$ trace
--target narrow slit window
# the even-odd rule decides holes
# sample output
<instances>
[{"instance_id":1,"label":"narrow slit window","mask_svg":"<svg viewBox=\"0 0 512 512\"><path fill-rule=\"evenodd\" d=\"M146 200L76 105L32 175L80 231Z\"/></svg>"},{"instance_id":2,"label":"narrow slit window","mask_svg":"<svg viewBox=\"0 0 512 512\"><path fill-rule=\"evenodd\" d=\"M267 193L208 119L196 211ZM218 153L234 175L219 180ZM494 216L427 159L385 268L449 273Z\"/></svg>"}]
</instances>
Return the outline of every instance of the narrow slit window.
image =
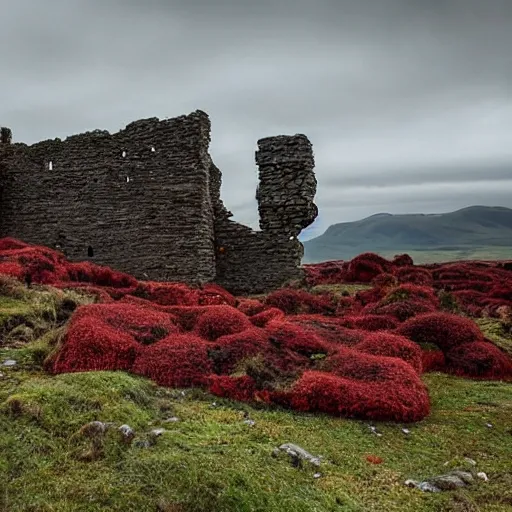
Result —
<instances>
[{"instance_id":1,"label":"narrow slit window","mask_svg":"<svg viewBox=\"0 0 512 512\"><path fill-rule=\"evenodd\" d=\"M93 246L88 246L87 253L89 258L95 257L94 256L94 251L92 247Z\"/></svg>"},{"instance_id":2,"label":"narrow slit window","mask_svg":"<svg viewBox=\"0 0 512 512\"><path fill-rule=\"evenodd\" d=\"M151 147L151 152L155 152L156 151L154 147Z\"/></svg>"},{"instance_id":3,"label":"narrow slit window","mask_svg":"<svg viewBox=\"0 0 512 512\"><path fill-rule=\"evenodd\" d=\"M48 168L50 171L53 170L53 162L51 161L49 161L48 166Z\"/></svg>"},{"instance_id":4,"label":"narrow slit window","mask_svg":"<svg viewBox=\"0 0 512 512\"><path fill-rule=\"evenodd\" d=\"M122 155L123 158L126 157L126 151L124 151L123 150Z\"/></svg>"},{"instance_id":5,"label":"narrow slit window","mask_svg":"<svg viewBox=\"0 0 512 512\"><path fill-rule=\"evenodd\" d=\"M126 182L129 183L130 181L130 179L127 175L126 180Z\"/></svg>"}]
</instances>

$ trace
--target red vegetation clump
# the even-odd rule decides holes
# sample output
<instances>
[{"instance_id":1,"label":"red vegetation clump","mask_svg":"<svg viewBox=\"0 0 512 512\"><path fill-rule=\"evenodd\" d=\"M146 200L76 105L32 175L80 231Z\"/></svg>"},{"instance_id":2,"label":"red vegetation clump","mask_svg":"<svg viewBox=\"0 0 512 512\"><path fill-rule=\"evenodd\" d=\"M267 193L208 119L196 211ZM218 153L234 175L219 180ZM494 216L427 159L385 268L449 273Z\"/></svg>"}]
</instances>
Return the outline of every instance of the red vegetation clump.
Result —
<instances>
[{"instance_id":1,"label":"red vegetation clump","mask_svg":"<svg viewBox=\"0 0 512 512\"><path fill-rule=\"evenodd\" d=\"M433 282L433 278L431 273L429 270L418 267L400 267L395 270L394 274L399 282L400 283L407 283L416 284L422 286L432 286Z\"/></svg>"},{"instance_id":2,"label":"red vegetation clump","mask_svg":"<svg viewBox=\"0 0 512 512\"><path fill-rule=\"evenodd\" d=\"M130 370L141 347L129 334L105 323L99 322L93 315L80 318L73 318L68 330L62 347L50 362L50 370L56 373L111 370Z\"/></svg>"},{"instance_id":3,"label":"red vegetation clump","mask_svg":"<svg viewBox=\"0 0 512 512\"><path fill-rule=\"evenodd\" d=\"M200 338L187 333L179 335L172 335L142 350L136 359L132 369L134 373L148 377L161 386L182 387L202 386L206 384L209 376L212 372L212 365L208 355L209 343Z\"/></svg>"},{"instance_id":4,"label":"red vegetation clump","mask_svg":"<svg viewBox=\"0 0 512 512\"><path fill-rule=\"evenodd\" d=\"M25 276L25 271L24 267L20 263L13 261L3 261L5 262L0 261L0 274L2 274L10 276L20 280L23 280Z\"/></svg>"},{"instance_id":5,"label":"red vegetation clump","mask_svg":"<svg viewBox=\"0 0 512 512\"><path fill-rule=\"evenodd\" d=\"M237 307L241 312L248 316L252 316L262 312L268 307L259 300L243 298L239 300Z\"/></svg>"},{"instance_id":6,"label":"red vegetation clump","mask_svg":"<svg viewBox=\"0 0 512 512\"><path fill-rule=\"evenodd\" d=\"M379 464L383 463L383 459L380 457L373 455L368 455L366 458L367 462L371 463L372 464Z\"/></svg>"},{"instance_id":7,"label":"red vegetation clump","mask_svg":"<svg viewBox=\"0 0 512 512\"><path fill-rule=\"evenodd\" d=\"M265 304L270 307L274 307L280 309L287 314L314 313L334 313L336 306L334 299L331 295L314 295L300 289L284 288L269 294L265 300Z\"/></svg>"},{"instance_id":8,"label":"red vegetation clump","mask_svg":"<svg viewBox=\"0 0 512 512\"><path fill-rule=\"evenodd\" d=\"M373 287L378 288L390 288L394 287L398 284L398 280L393 274L387 273L383 273L378 275L373 279L371 283Z\"/></svg>"},{"instance_id":9,"label":"red vegetation clump","mask_svg":"<svg viewBox=\"0 0 512 512\"><path fill-rule=\"evenodd\" d=\"M406 321L397 330L398 333L407 337L417 343L431 345L435 345L445 352L456 346L483 340L483 336L479 328L472 320L448 313L437 312L419 315Z\"/></svg>"},{"instance_id":10,"label":"red vegetation clump","mask_svg":"<svg viewBox=\"0 0 512 512\"><path fill-rule=\"evenodd\" d=\"M371 331L390 330L394 329L398 326L398 322L395 317L382 315L368 314L357 316L345 316L340 319L340 325L353 329L359 329L367 331Z\"/></svg>"},{"instance_id":11,"label":"red vegetation clump","mask_svg":"<svg viewBox=\"0 0 512 512\"><path fill-rule=\"evenodd\" d=\"M345 279L348 282L370 283L377 276L391 269L392 265L390 262L374 253L365 253L356 257L350 261Z\"/></svg>"},{"instance_id":12,"label":"red vegetation clump","mask_svg":"<svg viewBox=\"0 0 512 512\"><path fill-rule=\"evenodd\" d=\"M346 277L348 266L348 262L338 261L329 261L316 264L307 264L303 266L306 274L306 281L308 285L333 284L344 282Z\"/></svg>"},{"instance_id":13,"label":"red vegetation clump","mask_svg":"<svg viewBox=\"0 0 512 512\"><path fill-rule=\"evenodd\" d=\"M231 306L208 306L198 319L194 329L197 334L206 340L213 341L221 336L238 333L251 327L251 323L246 315Z\"/></svg>"},{"instance_id":14,"label":"red vegetation clump","mask_svg":"<svg viewBox=\"0 0 512 512\"><path fill-rule=\"evenodd\" d=\"M66 267L68 272L69 280L82 283L92 283L97 286L117 288L125 288L134 290L137 285L137 280L131 276L127 274L113 270L109 267L101 266L88 262L81 262L79 263L68 263Z\"/></svg>"},{"instance_id":15,"label":"red vegetation clump","mask_svg":"<svg viewBox=\"0 0 512 512\"><path fill-rule=\"evenodd\" d=\"M228 305L234 307L237 305L236 298L230 293L226 290L220 286L213 283L208 283L202 287L199 293L199 305Z\"/></svg>"},{"instance_id":16,"label":"red vegetation clump","mask_svg":"<svg viewBox=\"0 0 512 512\"><path fill-rule=\"evenodd\" d=\"M249 319L252 324L258 327L265 327L270 321L275 320L281 320L285 318L285 315L283 311L275 307L271 307L267 309L250 317Z\"/></svg>"},{"instance_id":17,"label":"red vegetation clump","mask_svg":"<svg viewBox=\"0 0 512 512\"><path fill-rule=\"evenodd\" d=\"M393 266L398 267L409 267L415 265L411 256L407 254L400 254L402 255L397 255L393 258L392 262Z\"/></svg>"},{"instance_id":18,"label":"red vegetation clump","mask_svg":"<svg viewBox=\"0 0 512 512\"><path fill-rule=\"evenodd\" d=\"M405 337L385 332L376 332L367 336L362 342L358 343L355 347L358 351L379 356L395 357L403 360L410 364L418 373L422 373L422 351L418 344L416 344Z\"/></svg>"},{"instance_id":19,"label":"red vegetation clump","mask_svg":"<svg viewBox=\"0 0 512 512\"><path fill-rule=\"evenodd\" d=\"M419 314L433 312L437 309L433 305L422 301L408 301L393 302L385 305L375 304L370 304L363 309L363 314L380 315L395 317L399 322L403 322Z\"/></svg>"},{"instance_id":20,"label":"red vegetation clump","mask_svg":"<svg viewBox=\"0 0 512 512\"><path fill-rule=\"evenodd\" d=\"M139 297L146 299L161 305L173 305L194 306L199 304L199 294L198 290L194 290L184 284L178 283L171 283L149 282L140 282L134 294Z\"/></svg>"},{"instance_id":21,"label":"red vegetation clump","mask_svg":"<svg viewBox=\"0 0 512 512\"><path fill-rule=\"evenodd\" d=\"M406 283L390 290L385 297L381 300L380 305L386 305L394 302L409 301L422 301L431 304L437 308L439 305L439 300L432 288Z\"/></svg>"},{"instance_id":22,"label":"red vegetation clump","mask_svg":"<svg viewBox=\"0 0 512 512\"><path fill-rule=\"evenodd\" d=\"M445 371L446 367L446 361L444 353L440 350L422 350L422 368L424 373L431 372L441 372Z\"/></svg>"},{"instance_id":23,"label":"red vegetation clump","mask_svg":"<svg viewBox=\"0 0 512 512\"><path fill-rule=\"evenodd\" d=\"M241 401L255 401L270 402L270 393L267 391L262 391L257 389L254 380L248 376L242 376L236 377L215 375L210 378L209 385L209 391L213 394L220 397Z\"/></svg>"},{"instance_id":24,"label":"red vegetation clump","mask_svg":"<svg viewBox=\"0 0 512 512\"><path fill-rule=\"evenodd\" d=\"M450 372L460 376L483 379L495 379L512 380L512 360L503 352L491 343L483 341L457 345L445 354L447 366Z\"/></svg>"}]
</instances>

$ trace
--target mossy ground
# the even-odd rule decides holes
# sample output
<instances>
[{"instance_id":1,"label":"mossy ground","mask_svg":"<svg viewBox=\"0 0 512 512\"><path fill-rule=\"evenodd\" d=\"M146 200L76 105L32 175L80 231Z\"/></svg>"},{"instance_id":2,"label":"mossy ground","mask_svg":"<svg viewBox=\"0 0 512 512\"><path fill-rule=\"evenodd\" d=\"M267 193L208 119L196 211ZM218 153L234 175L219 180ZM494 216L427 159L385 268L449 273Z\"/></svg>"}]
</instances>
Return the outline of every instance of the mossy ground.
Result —
<instances>
[{"instance_id":1,"label":"mossy ground","mask_svg":"<svg viewBox=\"0 0 512 512\"><path fill-rule=\"evenodd\" d=\"M512 511L512 389L511 384L464 380L436 373L424 376L432 399L432 414L420 423L406 426L411 432L406 435L399 424L374 424L382 436L373 434L368 423L220 400L197 390L173 390L161 388L144 379L119 372L99 372L50 376L42 371L41 363L49 349L43 339L21 345L0 347L0 362L12 358L19 363L13 368L0 368L0 489L0 509L11 512L40 511L64 512L83 511L280 511ZM167 429L154 446L143 448L121 444L114 428L105 440L103 455L88 463L80 458L91 442L77 434L83 425L94 420L129 424L143 440L154 427ZM424 479L465 463L464 456L476 460L478 471L486 472L490 480L461 491L436 494L424 493L404 486L405 479ZM286 441L294 443L323 458L319 478L313 478L316 468L294 468L286 458L272 458L273 449ZM378 466L367 462L368 454L384 459ZM173 415L181 420L175 423L164 422ZM256 422L251 426L243 422L247 416Z\"/></svg>"}]
</instances>

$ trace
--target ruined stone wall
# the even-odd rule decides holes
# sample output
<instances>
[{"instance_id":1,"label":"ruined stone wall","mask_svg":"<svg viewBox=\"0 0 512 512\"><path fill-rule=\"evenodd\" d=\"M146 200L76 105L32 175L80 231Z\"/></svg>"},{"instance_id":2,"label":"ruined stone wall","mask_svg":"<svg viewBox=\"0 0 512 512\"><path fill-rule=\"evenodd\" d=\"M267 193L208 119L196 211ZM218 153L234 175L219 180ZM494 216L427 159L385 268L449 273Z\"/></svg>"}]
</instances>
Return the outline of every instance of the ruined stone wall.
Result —
<instances>
[{"instance_id":1,"label":"ruined stone wall","mask_svg":"<svg viewBox=\"0 0 512 512\"><path fill-rule=\"evenodd\" d=\"M10 135L3 129L0 147L0 237L12 236L28 242L59 248L72 260L80 261L89 259L96 263L107 265L132 274L139 278L157 280L178 280L192 283L212 281L215 277L215 262L213 222L214 215L209 182L211 160L208 153L211 123L205 113L197 111L190 115L163 121L154 118L134 122L115 135L101 130L71 137L64 141L48 140L31 146L10 143Z\"/></svg>"},{"instance_id":2,"label":"ruined stone wall","mask_svg":"<svg viewBox=\"0 0 512 512\"><path fill-rule=\"evenodd\" d=\"M313 222L317 214L313 200L316 190L312 145L304 135L272 137L260 140L256 160L259 166L260 185L257 192L261 231L255 231L232 220L220 197L222 175L209 156L210 122L205 112L197 111L189 115L163 121L153 118L130 123L124 130L112 135L103 130L69 137L64 141L50 140L30 146L12 143L10 129L0 130L0 237L10 236L29 242L59 249L72 261L90 260L131 274L140 279L187 282L193 284L215 281L236 294L262 293L280 287L287 281L302 278L301 262L303 248L297 237L301 230Z\"/></svg>"},{"instance_id":3,"label":"ruined stone wall","mask_svg":"<svg viewBox=\"0 0 512 512\"><path fill-rule=\"evenodd\" d=\"M311 142L303 135L264 138L259 141L256 156L260 181L256 195L260 214L260 231L255 231L229 219L230 214L217 216L215 226L215 234L217 249L217 282L237 294L256 293L263 293L281 286L289 281L303 278L303 272L300 267L303 254L303 247L297 237L301 230L310 225L315 219L318 213L316 206L313 202L317 185L314 173L314 158ZM225 212L222 204L217 204L216 211ZM217 201L217 196L213 193L214 205Z\"/></svg>"}]
</instances>

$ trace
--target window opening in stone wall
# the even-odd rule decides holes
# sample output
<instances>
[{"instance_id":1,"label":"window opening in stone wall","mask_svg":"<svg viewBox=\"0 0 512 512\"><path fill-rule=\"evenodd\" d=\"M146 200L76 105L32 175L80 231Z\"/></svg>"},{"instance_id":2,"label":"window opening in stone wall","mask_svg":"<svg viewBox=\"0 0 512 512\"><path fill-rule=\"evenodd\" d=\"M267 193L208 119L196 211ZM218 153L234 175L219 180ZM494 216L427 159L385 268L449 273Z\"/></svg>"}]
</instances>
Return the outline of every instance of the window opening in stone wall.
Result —
<instances>
[{"instance_id":1,"label":"window opening in stone wall","mask_svg":"<svg viewBox=\"0 0 512 512\"><path fill-rule=\"evenodd\" d=\"M87 253L89 258L95 257L94 256L94 251L92 247L93 246L88 246Z\"/></svg>"},{"instance_id":2,"label":"window opening in stone wall","mask_svg":"<svg viewBox=\"0 0 512 512\"><path fill-rule=\"evenodd\" d=\"M50 171L53 170L53 162L51 161L49 161L48 166L48 168Z\"/></svg>"},{"instance_id":3,"label":"window opening in stone wall","mask_svg":"<svg viewBox=\"0 0 512 512\"><path fill-rule=\"evenodd\" d=\"M129 183L130 181L130 179L127 175L126 180L126 182Z\"/></svg>"},{"instance_id":4,"label":"window opening in stone wall","mask_svg":"<svg viewBox=\"0 0 512 512\"><path fill-rule=\"evenodd\" d=\"M123 158L126 157L126 151L124 151L123 150L122 155Z\"/></svg>"},{"instance_id":5,"label":"window opening in stone wall","mask_svg":"<svg viewBox=\"0 0 512 512\"><path fill-rule=\"evenodd\" d=\"M151 152L155 152L156 151L154 147L151 147Z\"/></svg>"}]
</instances>

